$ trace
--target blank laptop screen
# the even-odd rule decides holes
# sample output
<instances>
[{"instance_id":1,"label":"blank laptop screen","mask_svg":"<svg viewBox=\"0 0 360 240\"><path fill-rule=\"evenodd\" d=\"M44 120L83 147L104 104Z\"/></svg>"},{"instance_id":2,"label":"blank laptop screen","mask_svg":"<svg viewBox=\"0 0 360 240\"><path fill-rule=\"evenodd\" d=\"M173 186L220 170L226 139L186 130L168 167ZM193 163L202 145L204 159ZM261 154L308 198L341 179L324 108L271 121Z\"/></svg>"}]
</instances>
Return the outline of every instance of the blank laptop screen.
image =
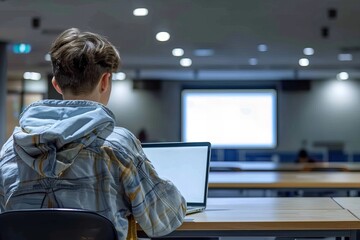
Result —
<instances>
[{"instance_id":1,"label":"blank laptop screen","mask_svg":"<svg viewBox=\"0 0 360 240\"><path fill-rule=\"evenodd\" d=\"M153 165L160 177L172 181L182 194L188 203L204 203L207 193L207 179L206 179L208 172L208 156L209 146L172 146L160 147L152 146L150 147L145 144L143 149L146 155Z\"/></svg>"}]
</instances>

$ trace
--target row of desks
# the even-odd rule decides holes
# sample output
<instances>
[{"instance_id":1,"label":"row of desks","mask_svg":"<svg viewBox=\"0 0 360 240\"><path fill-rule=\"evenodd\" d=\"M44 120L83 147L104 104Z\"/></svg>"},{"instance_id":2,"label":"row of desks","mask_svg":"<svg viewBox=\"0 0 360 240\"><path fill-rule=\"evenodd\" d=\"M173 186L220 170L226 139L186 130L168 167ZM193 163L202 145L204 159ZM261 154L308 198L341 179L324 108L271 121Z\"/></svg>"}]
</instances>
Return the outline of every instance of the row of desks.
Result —
<instances>
[{"instance_id":1,"label":"row of desks","mask_svg":"<svg viewBox=\"0 0 360 240\"><path fill-rule=\"evenodd\" d=\"M212 189L346 189L350 190L355 189L360 189L360 173L354 172L210 172L209 179L209 188Z\"/></svg>"},{"instance_id":2,"label":"row of desks","mask_svg":"<svg viewBox=\"0 0 360 240\"><path fill-rule=\"evenodd\" d=\"M211 162L211 169L209 177L209 189L235 190L254 189L258 189L265 190L269 189L278 190L310 189L325 190L360 190L360 164L356 163L327 163L305 164L285 164L266 162L267 163L231 162ZM312 167L321 171L304 171L304 169L308 169ZM334 169L344 169L342 168L350 169L347 171L334 171ZM330 169L331 167L331 171L326 171Z\"/></svg>"},{"instance_id":3,"label":"row of desks","mask_svg":"<svg viewBox=\"0 0 360 240\"><path fill-rule=\"evenodd\" d=\"M212 161L210 164L210 170L213 171L248 171L288 171L309 171L313 170L320 171L343 171L360 172L360 163L339 163L333 162L303 163L287 163L265 162L258 162L220 161Z\"/></svg>"},{"instance_id":4,"label":"row of desks","mask_svg":"<svg viewBox=\"0 0 360 240\"><path fill-rule=\"evenodd\" d=\"M290 198L209 198L206 211L188 216L181 226L167 237L211 237L234 236L309 237L348 237L352 240L360 240L360 198L355 197L337 198L326 197L318 198L300 198L296 197ZM349 164L338 163L334 164L327 163L315 164L317 168L333 169L335 168L341 170L336 172L320 171L304 171L310 164L249 163L239 162L212 162L209 178L209 190L216 189L310 189L353 189L360 190L360 165L355 163ZM345 166L347 171L342 171ZM139 231L140 236L145 236Z\"/></svg>"},{"instance_id":5,"label":"row of desks","mask_svg":"<svg viewBox=\"0 0 360 240\"><path fill-rule=\"evenodd\" d=\"M351 240L360 239L359 231L360 229L360 198L208 198L208 208L203 212L187 216L183 224L175 231L167 236L172 237L210 237L233 236L260 236L305 237L349 237ZM138 235L144 237L144 233L139 230Z\"/></svg>"}]
</instances>

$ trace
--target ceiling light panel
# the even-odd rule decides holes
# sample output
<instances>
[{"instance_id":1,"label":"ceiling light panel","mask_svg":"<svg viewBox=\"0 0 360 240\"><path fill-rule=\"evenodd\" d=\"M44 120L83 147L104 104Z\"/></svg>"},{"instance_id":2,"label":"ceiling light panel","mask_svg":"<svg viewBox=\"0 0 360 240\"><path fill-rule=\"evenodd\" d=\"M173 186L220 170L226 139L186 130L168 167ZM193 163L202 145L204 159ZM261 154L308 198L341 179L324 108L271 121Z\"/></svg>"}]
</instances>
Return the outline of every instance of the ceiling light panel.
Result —
<instances>
[{"instance_id":1,"label":"ceiling light panel","mask_svg":"<svg viewBox=\"0 0 360 240\"><path fill-rule=\"evenodd\" d=\"M352 54L346 53L340 53L342 54L338 54L338 60L341 61L352 61L353 59Z\"/></svg>"},{"instance_id":2,"label":"ceiling light panel","mask_svg":"<svg viewBox=\"0 0 360 240\"><path fill-rule=\"evenodd\" d=\"M338 73L336 77L337 77L338 80L343 80L341 81L345 80L348 80L349 78L349 74L346 72L342 72Z\"/></svg>"},{"instance_id":3,"label":"ceiling light panel","mask_svg":"<svg viewBox=\"0 0 360 240\"><path fill-rule=\"evenodd\" d=\"M157 40L162 42L167 41L170 39L170 34L167 32L160 32L156 34L156 38Z\"/></svg>"},{"instance_id":4,"label":"ceiling light panel","mask_svg":"<svg viewBox=\"0 0 360 240\"><path fill-rule=\"evenodd\" d=\"M250 58L249 60L249 64L252 65L257 65L258 63L258 62L257 58Z\"/></svg>"},{"instance_id":5,"label":"ceiling light panel","mask_svg":"<svg viewBox=\"0 0 360 240\"><path fill-rule=\"evenodd\" d=\"M303 50L304 55L310 56L314 54L314 49L309 47L305 48Z\"/></svg>"},{"instance_id":6,"label":"ceiling light panel","mask_svg":"<svg viewBox=\"0 0 360 240\"><path fill-rule=\"evenodd\" d=\"M192 64L192 60L189 58L182 58L180 61L180 65L184 67L190 67Z\"/></svg>"},{"instance_id":7,"label":"ceiling light panel","mask_svg":"<svg viewBox=\"0 0 360 240\"><path fill-rule=\"evenodd\" d=\"M23 78L27 80L34 80L36 81L41 79L41 74L37 72L26 72L23 74Z\"/></svg>"},{"instance_id":8,"label":"ceiling light panel","mask_svg":"<svg viewBox=\"0 0 360 240\"><path fill-rule=\"evenodd\" d=\"M133 13L134 16L147 16L148 14L148 9L144 8L138 8L134 10Z\"/></svg>"},{"instance_id":9,"label":"ceiling light panel","mask_svg":"<svg viewBox=\"0 0 360 240\"><path fill-rule=\"evenodd\" d=\"M47 61L51 61L51 57L49 53L45 54L44 58L46 62Z\"/></svg>"},{"instance_id":10,"label":"ceiling light panel","mask_svg":"<svg viewBox=\"0 0 360 240\"><path fill-rule=\"evenodd\" d=\"M195 56L203 57L210 56L214 55L214 50L212 49L195 49L197 50L193 50L195 51L193 52Z\"/></svg>"},{"instance_id":11,"label":"ceiling light panel","mask_svg":"<svg viewBox=\"0 0 360 240\"><path fill-rule=\"evenodd\" d=\"M268 50L268 46L265 44L262 44L258 45L258 51L263 52L269 51Z\"/></svg>"},{"instance_id":12,"label":"ceiling light panel","mask_svg":"<svg viewBox=\"0 0 360 240\"><path fill-rule=\"evenodd\" d=\"M299 61L299 65L302 66L308 66L309 64L309 60L306 58L301 58Z\"/></svg>"},{"instance_id":13,"label":"ceiling light panel","mask_svg":"<svg viewBox=\"0 0 360 240\"><path fill-rule=\"evenodd\" d=\"M112 76L112 80L125 80L126 78L126 74L122 72L116 72L118 73L113 73Z\"/></svg>"},{"instance_id":14,"label":"ceiling light panel","mask_svg":"<svg viewBox=\"0 0 360 240\"><path fill-rule=\"evenodd\" d=\"M184 50L181 48L174 48L172 51L172 55L177 57L185 55L184 54Z\"/></svg>"}]
</instances>

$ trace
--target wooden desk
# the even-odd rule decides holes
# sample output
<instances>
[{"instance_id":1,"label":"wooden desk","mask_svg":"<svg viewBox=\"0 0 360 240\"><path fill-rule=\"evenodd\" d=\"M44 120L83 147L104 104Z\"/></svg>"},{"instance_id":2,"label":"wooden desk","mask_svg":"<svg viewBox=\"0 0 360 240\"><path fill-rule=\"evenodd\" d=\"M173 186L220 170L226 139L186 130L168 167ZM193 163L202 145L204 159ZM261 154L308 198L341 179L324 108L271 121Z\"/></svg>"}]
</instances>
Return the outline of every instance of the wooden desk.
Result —
<instances>
[{"instance_id":1,"label":"wooden desk","mask_svg":"<svg viewBox=\"0 0 360 240\"><path fill-rule=\"evenodd\" d=\"M360 218L360 197L338 197L333 199L343 208L348 210L357 217Z\"/></svg>"},{"instance_id":2,"label":"wooden desk","mask_svg":"<svg viewBox=\"0 0 360 240\"><path fill-rule=\"evenodd\" d=\"M305 163L286 163L264 162L243 162L235 161L237 162L229 161L211 161L210 164L210 170L213 171L273 171L302 171L311 167L320 170L334 169L333 170L339 169L339 171L346 169L353 172L360 172L360 163L330 163L326 162L312 163L303 164Z\"/></svg>"},{"instance_id":3,"label":"wooden desk","mask_svg":"<svg viewBox=\"0 0 360 240\"><path fill-rule=\"evenodd\" d=\"M308 197L304 202L304 198L299 197L289 198L270 197L264 198L256 198L248 197L246 198L208 198L207 205L207 210L215 210L228 209L230 205L232 210L254 211L271 210L339 210L343 209L340 205L331 198L315 197Z\"/></svg>"},{"instance_id":4,"label":"wooden desk","mask_svg":"<svg viewBox=\"0 0 360 240\"><path fill-rule=\"evenodd\" d=\"M355 209L359 209L360 211L360 197L335 197L337 198L333 198L340 206L346 209L352 210Z\"/></svg>"},{"instance_id":5,"label":"wooden desk","mask_svg":"<svg viewBox=\"0 0 360 240\"><path fill-rule=\"evenodd\" d=\"M346 189L350 190L355 189L360 189L360 173L350 172L210 172L209 179L209 188L212 189Z\"/></svg>"},{"instance_id":6,"label":"wooden desk","mask_svg":"<svg viewBox=\"0 0 360 240\"><path fill-rule=\"evenodd\" d=\"M339 237L346 236L351 238L351 240L355 240L358 235L357 230L360 230L360 220L353 215L347 210L342 208L334 201L330 198L244 198L230 199L218 198L214 199L208 198L208 208L203 212L187 216L183 224L175 231L167 236L172 237L209 237L232 236L266 236L301 237ZM139 236L144 237L143 233L139 232Z\"/></svg>"}]
</instances>

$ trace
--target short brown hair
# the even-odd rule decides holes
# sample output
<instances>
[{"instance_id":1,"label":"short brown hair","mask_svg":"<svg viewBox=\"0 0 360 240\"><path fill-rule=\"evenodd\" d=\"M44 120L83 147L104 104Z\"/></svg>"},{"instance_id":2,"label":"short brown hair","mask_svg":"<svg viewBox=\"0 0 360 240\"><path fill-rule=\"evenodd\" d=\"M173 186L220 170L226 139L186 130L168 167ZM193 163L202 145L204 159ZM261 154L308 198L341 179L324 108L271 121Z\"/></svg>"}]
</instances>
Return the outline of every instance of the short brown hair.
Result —
<instances>
[{"instance_id":1,"label":"short brown hair","mask_svg":"<svg viewBox=\"0 0 360 240\"><path fill-rule=\"evenodd\" d=\"M94 33L86 32L81 32L74 27L63 32L53 43L51 47L50 52L54 76L62 91L70 91L72 94L77 95L91 92L99 81L102 74L107 72L111 73L116 71L120 64L120 57L118 52L114 46L104 37Z\"/></svg>"}]
</instances>

